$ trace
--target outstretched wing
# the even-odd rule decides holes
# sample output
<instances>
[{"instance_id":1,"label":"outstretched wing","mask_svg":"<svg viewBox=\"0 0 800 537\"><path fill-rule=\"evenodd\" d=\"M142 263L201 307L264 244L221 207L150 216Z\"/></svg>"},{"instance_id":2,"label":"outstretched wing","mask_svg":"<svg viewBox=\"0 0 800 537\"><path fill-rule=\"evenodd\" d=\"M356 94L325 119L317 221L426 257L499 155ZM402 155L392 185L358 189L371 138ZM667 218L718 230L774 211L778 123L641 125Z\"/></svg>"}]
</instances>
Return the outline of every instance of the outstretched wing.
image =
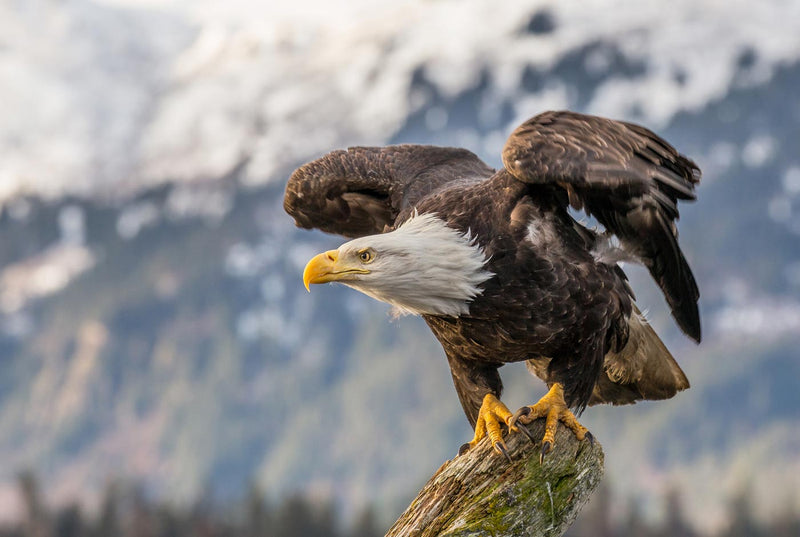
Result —
<instances>
[{"instance_id":1,"label":"outstretched wing","mask_svg":"<svg viewBox=\"0 0 800 537\"><path fill-rule=\"evenodd\" d=\"M486 179L495 172L471 152L464 149L407 144L383 147L358 147L334 151L297 169L290 177L284 199L284 209L294 218L297 225L304 228L318 228L326 232L352 237L381 233L393 226L398 216L405 211L410 211L420 199L445 184L455 180Z\"/></svg>"},{"instance_id":2,"label":"outstretched wing","mask_svg":"<svg viewBox=\"0 0 800 537\"><path fill-rule=\"evenodd\" d=\"M557 185L566 190L571 206L585 210L619 238L624 249L641 260L661 288L678 324L685 333L697 341L702 337L697 304L699 293L693 274L677 243L678 200L695 200L694 188L700 179L700 171L694 162L678 153L672 146L649 130L637 125L569 112L546 112L527 121L513 132L506 143L502 156L505 168L516 178L526 183Z\"/></svg>"}]
</instances>

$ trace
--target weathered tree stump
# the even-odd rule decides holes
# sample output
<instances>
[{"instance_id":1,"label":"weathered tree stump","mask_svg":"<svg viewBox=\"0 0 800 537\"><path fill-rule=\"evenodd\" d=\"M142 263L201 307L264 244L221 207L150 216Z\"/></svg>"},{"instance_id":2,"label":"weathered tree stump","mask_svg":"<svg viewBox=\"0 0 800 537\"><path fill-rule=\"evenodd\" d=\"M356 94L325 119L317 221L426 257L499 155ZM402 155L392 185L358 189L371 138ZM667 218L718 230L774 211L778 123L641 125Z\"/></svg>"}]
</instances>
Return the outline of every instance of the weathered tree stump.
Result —
<instances>
[{"instance_id":1,"label":"weathered tree stump","mask_svg":"<svg viewBox=\"0 0 800 537\"><path fill-rule=\"evenodd\" d=\"M522 434L510 434L505 438L513 462L494 452L487 438L474 449L443 464L388 532L385 537L445 537L490 536L495 537L560 536L566 531L601 480L603 473L603 450L597 441L592 446L588 440L578 441L572 432L559 426L554 449L546 456L543 464L539 463L540 444L535 445ZM528 426L536 439L544 435L544 420L540 419Z\"/></svg>"}]
</instances>

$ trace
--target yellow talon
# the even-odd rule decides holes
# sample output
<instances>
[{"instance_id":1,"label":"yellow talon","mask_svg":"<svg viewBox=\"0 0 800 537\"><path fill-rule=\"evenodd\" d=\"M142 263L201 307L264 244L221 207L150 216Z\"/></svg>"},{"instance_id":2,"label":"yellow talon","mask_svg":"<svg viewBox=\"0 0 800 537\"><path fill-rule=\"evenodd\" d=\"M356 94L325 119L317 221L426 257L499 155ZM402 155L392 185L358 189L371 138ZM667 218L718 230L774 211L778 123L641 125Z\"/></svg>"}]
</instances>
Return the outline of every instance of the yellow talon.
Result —
<instances>
[{"instance_id":1,"label":"yellow talon","mask_svg":"<svg viewBox=\"0 0 800 537\"><path fill-rule=\"evenodd\" d=\"M563 386L559 383L554 383L550 390L536 404L519 409L508 421L509 427L516 430L516 423L528 424L538 418L545 417L545 433L542 439L542 447L539 461L551 450L555 443L555 435L559 421L574 433L579 441L588 438L592 441L592 436L584 426L580 424L573 414L568 408L565 401ZM527 429L520 429L533 440Z\"/></svg>"},{"instance_id":2,"label":"yellow talon","mask_svg":"<svg viewBox=\"0 0 800 537\"><path fill-rule=\"evenodd\" d=\"M508 453L507 446L503 440L500 423L507 425L512 416L510 410L494 395L490 393L485 395L481 406L476 424L474 438L468 443L463 445L459 452L461 454L475 447L479 441L488 435L493 447L496 452L503 455L510 461L510 457Z\"/></svg>"},{"instance_id":3,"label":"yellow talon","mask_svg":"<svg viewBox=\"0 0 800 537\"><path fill-rule=\"evenodd\" d=\"M563 385L555 383L548 392L534 405L523 407L513 414L509 410L496 396L490 393L485 396L479 411L473 439L459 450L460 455L476 446L484 437L488 436L495 451L511 460L501 430L501 423L508 426L510 431L523 432L532 442L537 441L526 427L517 427L517 422L526 425L539 418L545 417L545 433L541 441L540 463L555 444L555 436L559 421L574 433L579 441L586 439L593 443L592 434L580 423L565 403Z\"/></svg>"}]
</instances>

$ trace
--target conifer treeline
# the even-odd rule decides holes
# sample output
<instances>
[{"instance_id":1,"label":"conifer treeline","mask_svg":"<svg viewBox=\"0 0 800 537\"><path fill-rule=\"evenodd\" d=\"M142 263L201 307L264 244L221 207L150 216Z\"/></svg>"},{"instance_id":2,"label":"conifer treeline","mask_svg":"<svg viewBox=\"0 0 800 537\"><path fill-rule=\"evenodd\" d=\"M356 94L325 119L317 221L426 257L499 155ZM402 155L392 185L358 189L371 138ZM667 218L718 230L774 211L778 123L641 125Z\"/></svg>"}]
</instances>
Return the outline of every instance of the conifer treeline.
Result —
<instances>
[{"instance_id":1,"label":"conifer treeline","mask_svg":"<svg viewBox=\"0 0 800 537\"><path fill-rule=\"evenodd\" d=\"M138 487L113 482L105 489L98 511L90 515L76 503L55 510L47 509L42 497L42 488L33 474L24 472L19 478L19 491L24 509L22 522L15 525L0 527L0 537L336 537L379 537L383 535L372 509L365 510L349 528L343 529L334 507L331 503L315 501L301 496L291 496L273 506L257 487L251 487L241 502L222 505L204 496L189 508L181 508L167 503L151 501Z\"/></svg>"},{"instance_id":2,"label":"conifer treeline","mask_svg":"<svg viewBox=\"0 0 800 537\"><path fill-rule=\"evenodd\" d=\"M107 487L98 510L90 516L77 504L54 510L48 509L43 502L39 483L31 473L25 473L19 477L19 490L25 511L23 520L19 524L0 527L0 537L339 537L379 537L385 533L372 509L367 509L348 527L344 527L333 505L299 496L292 496L275 505L268 502L258 488L252 487L241 502L223 506L207 498L200 499L190 508L181 508L149 500L138 488L114 483ZM662 525L647 524L635 504L631 502L627 517L620 523L612 523L610 512L611 503L608 488L604 487L596 493L595 499L581 514L577 522L567 532L567 537L700 537L683 514L681 494L673 490L664 497L665 516ZM800 533L800 514L787 509L783 516L764 524L757 522L753 514L750 500L745 492L729 501L729 525L714 537L797 537Z\"/></svg>"}]
</instances>

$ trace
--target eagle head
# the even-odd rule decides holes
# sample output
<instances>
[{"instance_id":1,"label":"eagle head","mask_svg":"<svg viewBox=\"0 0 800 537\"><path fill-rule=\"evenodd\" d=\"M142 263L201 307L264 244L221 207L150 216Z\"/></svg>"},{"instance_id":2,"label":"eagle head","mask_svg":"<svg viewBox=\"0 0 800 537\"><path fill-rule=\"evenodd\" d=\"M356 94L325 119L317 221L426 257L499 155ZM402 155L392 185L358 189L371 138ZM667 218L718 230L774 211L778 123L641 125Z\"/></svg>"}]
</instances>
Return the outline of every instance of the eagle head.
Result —
<instances>
[{"instance_id":1,"label":"eagle head","mask_svg":"<svg viewBox=\"0 0 800 537\"><path fill-rule=\"evenodd\" d=\"M393 232L357 238L342 245L337 249L319 254L310 260L304 269L303 280L305 285L333 282L342 283L374 298L392 305L399 314L407 314L458 316L468 314L470 303L482 293L481 284L493 276L485 267L487 260L482 249L469 232L464 233L449 226L433 213L412 216Z\"/></svg>"}]
</instances>

